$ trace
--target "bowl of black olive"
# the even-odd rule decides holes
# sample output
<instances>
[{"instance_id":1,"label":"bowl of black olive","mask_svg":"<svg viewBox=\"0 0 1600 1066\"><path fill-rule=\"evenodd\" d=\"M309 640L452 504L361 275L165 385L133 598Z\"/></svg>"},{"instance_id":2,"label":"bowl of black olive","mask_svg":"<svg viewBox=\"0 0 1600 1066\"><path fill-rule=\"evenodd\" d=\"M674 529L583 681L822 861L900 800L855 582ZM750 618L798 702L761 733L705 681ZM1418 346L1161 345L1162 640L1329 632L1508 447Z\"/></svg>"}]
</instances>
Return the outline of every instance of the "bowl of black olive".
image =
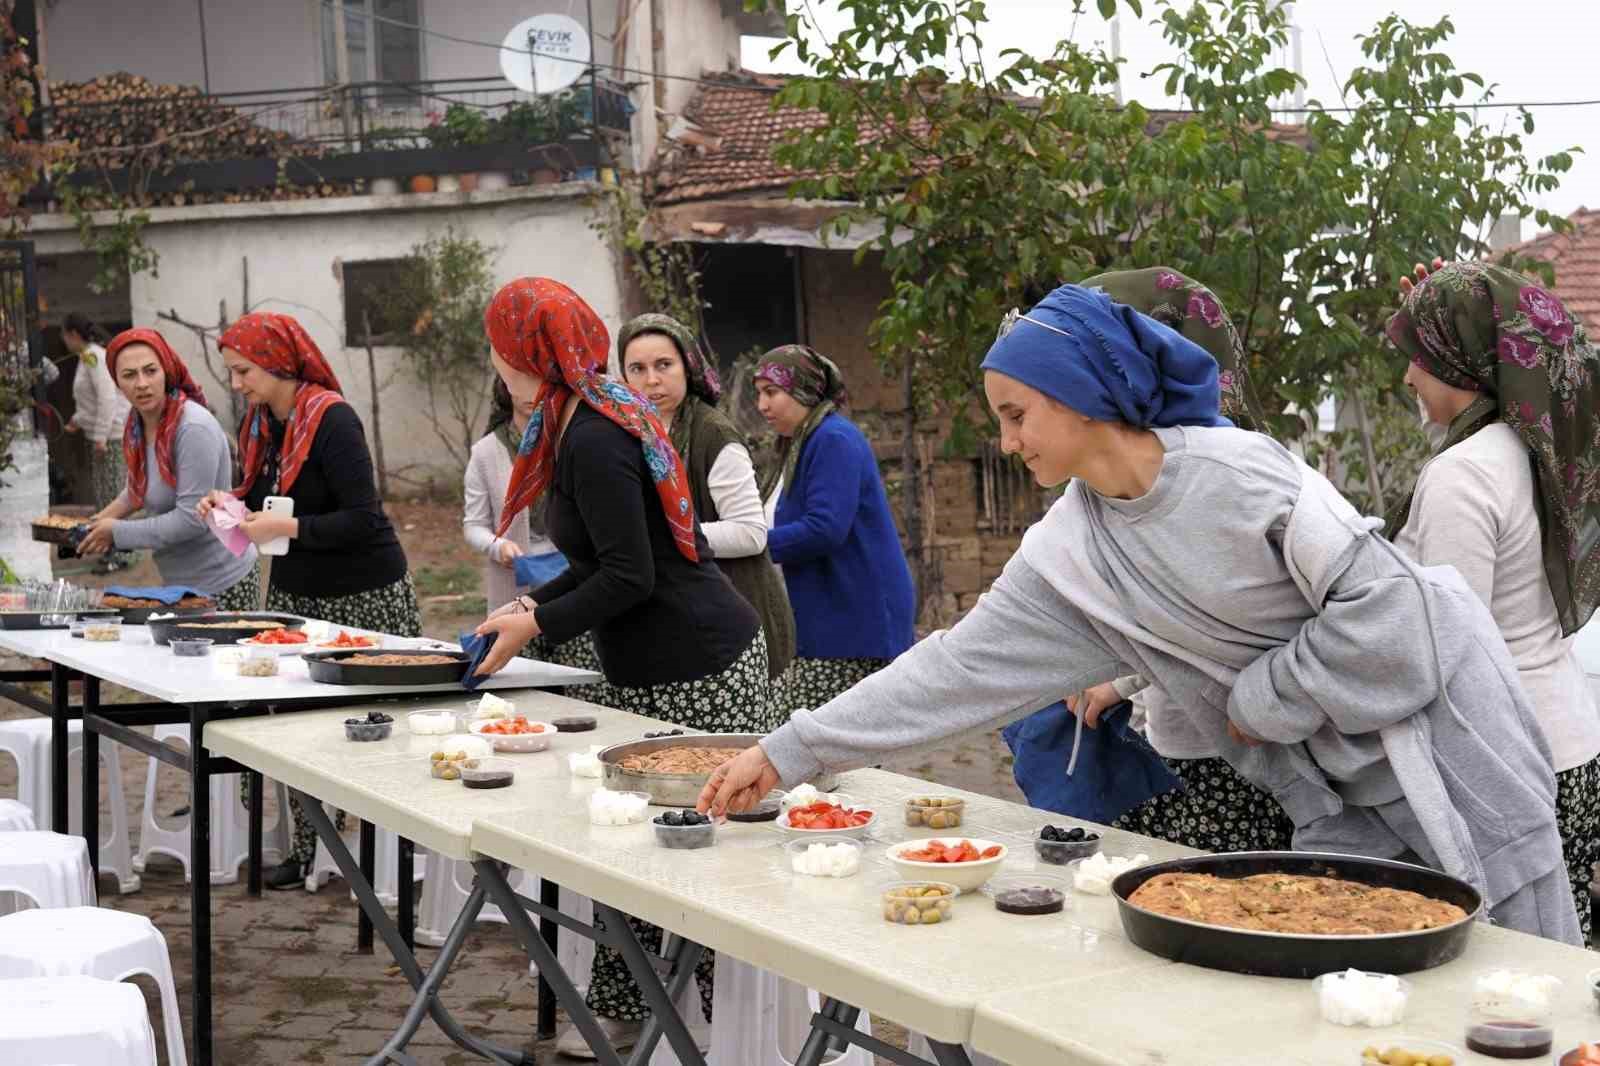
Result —
<instances>
[{"instance_id":1,"label":"bowl of black olive","mask_svg":"<svg viewBox=\"0 0 1600 1066\"><path fill-rule=\"evenodd\" d=\"M1046 863L1054 865L1065 865L1077 859L1085 858L1098 852L1101 846L1101 835L1089 831L1080 826L1069 827L1045 826L1035 839L1035 848L1039 858Z\"/></svg>"},{"instance_id":2,"label":"bowl of black olive","mask_svg":"<svg viewBox=\"0 0 1600 1066\"><path fill-rule=\"evenodd\" d=\"M386 740L391 734L394 720L392 716L378 711L370 711L365 717L344 719L344 725L347 739L356 742L369 742Z\"/></svg>"},{"instance_id":3,"label":"bowl of black olive","mask_svg":"<svg viewBox=\"0 0 1600 1066\"><path fill-rule=\"evenodd\" d=\"M693 810L669 810L653 819L652 823L657 842L662 847L684 850L690 850L708 847L715 843L716 824L708 815L700 814Z\"/></svg>"}]
</instances>

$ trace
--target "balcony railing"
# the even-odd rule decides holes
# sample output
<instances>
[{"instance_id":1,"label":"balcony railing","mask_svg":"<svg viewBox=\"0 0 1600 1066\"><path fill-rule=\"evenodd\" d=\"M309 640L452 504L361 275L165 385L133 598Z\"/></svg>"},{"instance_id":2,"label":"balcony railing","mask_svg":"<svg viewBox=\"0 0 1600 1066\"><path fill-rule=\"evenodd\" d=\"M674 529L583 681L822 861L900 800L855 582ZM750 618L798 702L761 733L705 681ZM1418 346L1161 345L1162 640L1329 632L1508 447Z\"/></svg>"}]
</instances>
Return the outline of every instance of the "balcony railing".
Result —
<instances>
[{"instance_id":1,"label":"balcony railing","mask_svg":"<svg viewBox=\"0 0 1600 1066\"><path fill-rule=\"evenodd\" d=\"M43 136L76 141L81 162L73 180L82 184L108 183L120 193L132 188L146 198L179 193L243 193L292 185L340 184L416 175L489 170L555 170L566 176L585 176L610 163L615 148L627 138L634 107L624 86L593 76L562 93L537 96L519 91L497 78L410 82L374 82L229 94L206 94L161 86L109 93L111 99L71 100L40 111Z\"/></svg>"}]
</instances>

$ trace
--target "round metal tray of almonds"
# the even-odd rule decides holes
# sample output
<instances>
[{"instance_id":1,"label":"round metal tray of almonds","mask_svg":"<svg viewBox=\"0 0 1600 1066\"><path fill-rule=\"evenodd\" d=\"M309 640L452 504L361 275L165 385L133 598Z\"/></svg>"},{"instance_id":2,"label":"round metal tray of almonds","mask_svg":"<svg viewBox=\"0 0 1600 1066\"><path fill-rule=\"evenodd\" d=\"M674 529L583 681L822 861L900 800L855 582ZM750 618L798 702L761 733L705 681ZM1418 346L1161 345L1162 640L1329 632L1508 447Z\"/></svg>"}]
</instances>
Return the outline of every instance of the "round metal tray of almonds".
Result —
<instances>
[{"instance_id":1,"label":"round metal tray of almonds","mask_svg":"<svg viewBox=\"0 0 1600 1066\"><path fill-rule=\"evenodd\" d=\"M687 732L682 735L651 738L611 745L596 754L601 763L604 786L609 790L646 792L652 805L671 807L693 807L716 765L762 740L760 734L700 734ZM814 783L820 790L830 791L837 786L836 778L828 774ZM694 768L677 772L656 767L674 765Z\"/></svg>"}]
</instances>

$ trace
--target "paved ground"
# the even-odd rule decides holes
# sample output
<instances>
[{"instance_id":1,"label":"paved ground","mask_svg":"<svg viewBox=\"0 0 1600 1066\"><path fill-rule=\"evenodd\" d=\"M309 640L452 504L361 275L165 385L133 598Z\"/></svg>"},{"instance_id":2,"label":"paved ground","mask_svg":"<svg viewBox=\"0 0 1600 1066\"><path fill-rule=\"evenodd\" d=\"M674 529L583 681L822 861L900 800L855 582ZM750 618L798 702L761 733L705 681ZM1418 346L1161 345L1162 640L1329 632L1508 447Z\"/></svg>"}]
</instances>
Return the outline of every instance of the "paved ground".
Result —
<instances>
[{"instance_id":1,"label":"paved ground","mask_svg":"<svg viewBox=\"0 0 1600 1066\"><path fill-rule=\"evenodd\" d=\"M313 895L304 891L268 892L259 901L248 897L242 883L213 888L213 923L216 1060L220 1065L356 1063L378 1050L410 1003L410 989L380 945L375 955L355 953L355 906L339 881ZM480 922L453 970L443 996L457 1017L474 1033L511 1046L531 1047L535 994L520 947L505 926ZM166 936L185 1015L190 987L188 893L178 864L157 856L145 872L141 891L118 897L113 878L100 880L101 904L148 915ZM993 735L970 739L893 769L1009 800L1018 798L1003 743ZM457 1050L431 1022L426 1022L410 1049L423 1064L449 1066L479 1061ZM137 842L148 759L119 748L131 825ZM475 605L436 599L426 610L430 634L452 634ZM164 817L187 802L187 780L164 767L158 782L156 808ZM414 528L403 532L409 553L422 532L443 531L450 517L417 507L403 515ZM0 797L16 796L16 764L0 754ZM461 560L428 561L432 574L459 581ZM0 718L24 717L28 711L0 700ZM903 1046L904 1033L883 1025L878 1035ZM540 1062L563 1062L550 1048L538 1047ZM152 986L146 989L154 1020L160 1013ZM431 964L434 950L418 946L423 966ZM108 826L108 807L103 805L102 827ZM442 589L428 594L448 597L454 592Z\"/></svg>"}]
</instances>

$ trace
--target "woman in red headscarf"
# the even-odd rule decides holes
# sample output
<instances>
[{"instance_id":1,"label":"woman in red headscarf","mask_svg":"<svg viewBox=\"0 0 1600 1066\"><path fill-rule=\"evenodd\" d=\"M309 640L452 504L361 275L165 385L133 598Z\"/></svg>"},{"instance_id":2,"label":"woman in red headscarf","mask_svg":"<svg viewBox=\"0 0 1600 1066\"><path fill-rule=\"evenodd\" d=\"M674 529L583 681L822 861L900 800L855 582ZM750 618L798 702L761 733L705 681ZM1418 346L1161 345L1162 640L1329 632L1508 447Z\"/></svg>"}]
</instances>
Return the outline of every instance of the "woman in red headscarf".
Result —
<instances>
[{"instance_id":1,"label":"woman in red headscarf","mask_svg":"<svg viewBox=\"0 0 1600 1066\"><path fill-rule=\"evenodd\" d=\"M545 278L521 278L498 291L484 315L493 365L516 402L533 410L519 445L500 519L502 533L520 511L547 495L546 531L570 564L562 576L500 608L478 631L499 636L479 672L494 673L535 636L559 643L590 632L607 682L606 702L620 709L710 732L766 733L778 725L771 710L766 646L756 612L716 566L696 518L683 465L650 403L624 384L603 375L611 344L607 330L594 311L568 287ZM619 954L602 946L597 952L587 1000L618 1047L631 1046L648 1011ZM557 1044L564 1054L595 1057L575 1028ZM659 947L660 930L640 924L647 950ZM710 981L700 985L709 1015Z\"/></svg>"},{"instance_id":2,"label":"woman in red headscarf","mask_svg":"<svg viewBox=\"0 0 1600 1066\"><path fill-rule=\"evenodd\" d=\"M238 437L243 481L233 492L249 509L241 528L256 546L288 536L288 552L271 560L266 608L351 627L408 637L421 636L421 620L406 557L377 492L372 461L358 415L344 399L337 377L306 330L291 316L256 311L239 319L221 336L220 345L232 388L249 403ZM289 888L303 881L305 867L314 856L315 834L296 809L294 846L284 863L266 877L271 888ZM290 497L294 504L292 517L263 510L268 496ZM198 512L204 517L227 494L214 492L202 502Z\"/></svg>"},{"instance_id":3,"label":"woman in red headscarf","mask_svg":"<svg viewBox=\"0 0 1600 1066\"><path fill-rule=\"evenodd\" d=\"M107 372L131 407L122 431L121 452L128 477L119 495L91 519L91 529L78 548L81 554L149 549L166 585L187 587L216 601L220 609L254 610L259 598L255 548L234 557L210 531L196 513L197 504L210 492L228 487L232 479L232 462L226 433L206 406L203 393L184 363L158 331L132 328L116 336L106 349ZM128 517L142 510L143 518Z\"/></svg>"}]
</instances>

